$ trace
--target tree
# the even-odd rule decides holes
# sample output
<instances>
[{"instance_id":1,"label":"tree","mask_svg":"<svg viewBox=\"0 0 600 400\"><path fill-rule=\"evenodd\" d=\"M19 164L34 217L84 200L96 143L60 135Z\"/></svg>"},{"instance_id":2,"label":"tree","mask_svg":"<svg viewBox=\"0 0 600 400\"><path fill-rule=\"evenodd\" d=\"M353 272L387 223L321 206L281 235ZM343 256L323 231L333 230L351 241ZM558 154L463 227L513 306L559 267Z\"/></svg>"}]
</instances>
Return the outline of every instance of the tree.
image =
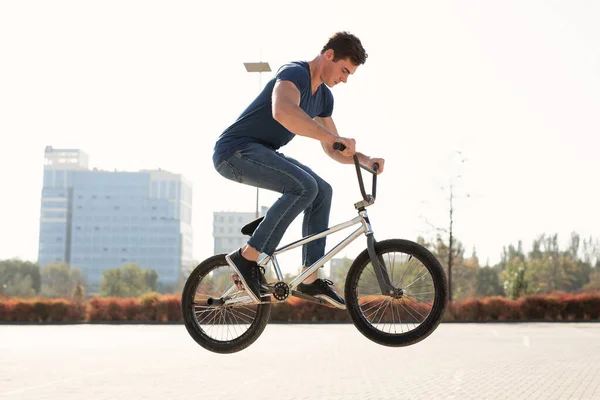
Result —
<instances>
[{"instance_id":1,"label":"tree","mask_svg":"<svg viewBox=\"0 0 600 400\"><path fill-rule=\"evenodd\" d=\"M516 258L524 262L526 258L522 248L522 242L519 240L516 249L511 243L508 247L504 246L503 248L503 252L501 256L501 260L497 267L500 272L504 271L508 265L508 263Z\"/></svg>"},{"instance_id":2,"label":"tree","mask_svg":"<svg viewBox=\"0 0 600 400\"><path fill-rule=\"evenodd\" d=\"M476 296L477 286L477 278L480 267L478 258L474 248L470 258L466 259L464 257L464 250L462 244L457 241L457 251L459 251L454 259L455 270L454 271L454 284L453 289L455 294L454 296L455 300L463 300Z\"/></svg>"},{"instance_id":3,"label":"tree","mask_svg":"<svg viewBox=\"0 0 600 400\"><path fill-rule=\"evenodd\" d=\"M519 257L515 257L507 262L507 264L502 274L502 278L505 292L510 298L515 299L527 293L528 287L528 282L526 279L526 274L527 266L524 260Z\"/></svg>"},{"instance_id":4,"label":"tree","mask_svg":"<svg viewBox=\"0 0 600 400\"><path fill-rule=\"evenodd\" d=\"M583 240L583 247L582 251L583 255L583 261L592 267L600 268L600 239L594 239L591 237Z\"/></svg>"},{"instance_id":5,"label":"tree","mask_svg":"<svg viewBox=\"0 0 600 400\"><path fill-rule=\"evenodd\" d=\"M501 278L507 294L512 297L517 297L525 294L546 293L558 291L574 292L592 287L590 284L594 270L594 263L597 259L597 249L592 238L582 240L577 233L572 232L565 250L560 250L558 234L540 234L532 242L531 251L525 256L520 241L517 248L512 245L503 249L502 261L496 266L501 272Z\"/></svg>"},{"instance_id":6,"label":"tree","mask_svg":"<svg viewBox=\"0 0 600 400\"><path fill-rule=\"evenodd\" d=\"M105 270L103 273L103 278L98 295L108 297L112 296L119 297L136 297L142 294L156 291L158 278L156 271L152 270L142 270L138 264L125 264L122 268Z\"/></svg>"},{"instance_id":7,"label":"tree","mask_svg":"<svg viewBox=\"0 0 600 400\"><path fill-rule=\"evenodd\" d=\"M448 280L448 286L452 288L453 300L460 300L475 296L476 292L478 271L480 267L478 257L474 248L470 259L465 259L464 255L465 251L464 247L458 239L454 238L452 244L452 249L444 241L441 235L437 235L434 243L429 243L422 237L417 237L417 243L429 249L447 270L450 271L449 264L453 265L452 281Z\"/></svg>"},{"instance_id":8,"label":"tree","mask_svg":"<svg viewBox=\"0 0 600 400\"><path fill-rule=\"evenodd\" d=\"M146 269L144 278L145 280L145 284L147 288L151 289L151 291L156 291L158 286L157 284L158 282L158 275L156 271L151 269L152 270L147 270Z\"/></svg>"},{"instance_id":9,"label":"tree","mask_svg":"<svg viewBox=\"0 0 600 400\"><path fill-rule=\"evenodd\" d=\"M71 298L74 302L81 303L85 300L85 290L83 285L78 283L73 291Z\"/></svg>"},{"instance_id":10,"label":"tree","mask_svg":"<svg viewBox=\"0 0 600 400\"><path fill-rule=\"evenodd\" d=\"M475 296L477 283L477 276L479 268L479 261L476 254L476 250L474 248L470 258L465 258L465 250L463 245L460 240L453 238L452 247L443 242L442 238L438 236L433 252L439 260L446 264L448 272L452 274L452 279L448 281L449 293L451 289L453 300L463 300Z\"/></svg>"},{"instance_id":11,"label":"tree","mask_svg":"<svg viewBox=\"0 0 600 400\"><path fill-rule=\"evenodd\" d=\"M549 235L543 234L534 240L528 261L529 267L528 278L530 282L530 291L538 293L544 293L556 291L564 291L571 292L581 289L585 284L589 282L590 264L579 259L580 242L580 238L578 234L572 232L569 244L565 251L561 251L558 242L558 234Z\"/></svg>"},{"instance_id":12,"label":"tree","mask_svg":"<svg viewBox=\"0 0 600 400\"><path fill-rule=\"evenodd\" d=\"M42 282L40 294L44 297L57 298L70 298L76 286L80 284L83 284L84 280L82 273L78 268L72 268L67 264L63 262L59 262L57 263L50 263L42 268L41 275L41 280Z\"/></svg>"},{"instance_id":13,"label":"tree","mask_svg":"<svg viewBox=\"0 0 600 400\"><path fill-rule=\"evenodd\" d=\"M457 198L455 181L463 177L459 173L455 173L454 159L457 158L461 167L467 160L463 155L461 151L455 151L450 154L450 162L448 167L449 173L449 181L448 186L441 186L442 191L449 193L447 198L449 219L448 220L448 229L435 226L428 221L426 221L429 225L436 229L436 231L446 233L448 240L447 250L444 258L437 257L444 265L444 259L447 268L448 288L448 295L449 301L453 301L453 294L456 286L453 282L454 278L453 269L455 265L455 239L454 234L455 212L455 201ZM470 194L465 194L457 197L465 197L469 198ZM438 241L442 239L438 235Z\"/></svg>"},{"instance_id":14,"label":"tree","mask_svg":"<svg viewBox=\"0 0 600 400\"><path fill-rule=\"evenodd\" d=\"M567 250L567 254L574 260L580 259L579 258L579 254L581 238L580 237L577 233L573 232L571 234L570 242Z\"/></svg>"},{"instance_id":15,"label":"tree","mask_svg":"<svg viewBox=\"0 0 600 400\"><path fill-rule=\"evenodd\" d=\"M99 296L108 297L125 297L127 290L125 284L121 278L122 269L110 269L103 271L103 277L101 285L99 291Z\"/></svg>"},{"instance_id":16,"label":"tree","mask_svg":"<svg viewBox=\"0 0 600 400\"><path fill-rule=\"evenodd\" d=\"M486 266L479 269L477 273L476 286L476 290L475 295L478 297L499 296L503 296L505 293L502 285L501 285L497 270L488 266Z\"/></svg>"},{"instance_id":17,"label":"tree","mask_svg":"<svg viewBox=\"0 0 600 400\"><path fill-rule=\"evenodd\" d=\"M28 297L32 297L36 295L40 292L41 278L39 265L31 262L14 259L0 261L0 295L9 296Z\"/></svg>"},{"instance_id":18,"label":"tree","mask_svg":"<svg viewBox=\"0 0 600 400\"><path fill-rule=\"evenodd\" d=\"M9 297L35 297L35 291L33 287L32 279L30 275L23 275L19 271L13 278L11 282L2 283L2 289L0 289L0 294Z\"/></svg>"},{"instance_id":19,"label":"tree","mask_svg":"<svg viewBox=\"0 0 600 400\"><path fill-rule=\"evenodd\" d=\"M589 276L589 281L588 283L584 285L582 289L585 291L600 291L600 267L597 266L593 268Z\"/></svg>"}]
</instances>

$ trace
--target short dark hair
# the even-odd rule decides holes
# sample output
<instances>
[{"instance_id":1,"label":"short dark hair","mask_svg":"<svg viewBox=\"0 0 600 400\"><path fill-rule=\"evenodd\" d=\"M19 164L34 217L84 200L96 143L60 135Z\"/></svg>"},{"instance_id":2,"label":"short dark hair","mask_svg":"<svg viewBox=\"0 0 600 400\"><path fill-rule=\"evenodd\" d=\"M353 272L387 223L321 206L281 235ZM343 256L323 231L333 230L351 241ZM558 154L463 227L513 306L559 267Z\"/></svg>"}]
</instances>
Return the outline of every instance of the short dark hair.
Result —
<instances>
[{"instance_id":1,"label":"short dark hair","mask_svg":"<svg viewBox=\"0 0 600 400\"><path fill-rule=\"evenodd\" d=\"M325 53L328 49L332 49L334 52L334 61L349 58L352 63L357 66L364 64L368 56L359 39L355 36L347 32L338 32L331 36L326 45L322 48L321 54Z\"/></svg>"}]
</instances>

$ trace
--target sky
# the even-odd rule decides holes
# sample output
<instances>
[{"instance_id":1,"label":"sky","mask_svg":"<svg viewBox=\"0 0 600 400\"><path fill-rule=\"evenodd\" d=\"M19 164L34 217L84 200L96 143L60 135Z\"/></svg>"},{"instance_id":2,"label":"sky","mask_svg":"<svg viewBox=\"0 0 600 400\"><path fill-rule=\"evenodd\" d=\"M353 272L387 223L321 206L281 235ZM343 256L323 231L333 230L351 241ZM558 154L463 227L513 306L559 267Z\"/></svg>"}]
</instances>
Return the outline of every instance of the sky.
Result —
<instances>
[{"instance_id":1,"label":"sky","mask_svg":"<svg viewBox=\"0 0 600 400\"><path fill-rule=\"evenodd\" d=\"M333 118L341 135L356 139L358 151L386 159L385 171L379 178L377 203L368 210L377 239L435 237L437 229L448 227L448 187L451 181L455 189L454 233L470 253L474 247L481 262L498 263L503 247L521 240L527 250L537 235L556 232L564 245L573 230L584 236L600 236L599 188L600 76L600 3L592 1L510 1L496 2L454 1L316 1L292 2L272 1L172 2L120 0L116 1L0 2L0 136L3 150L0 159L0 258L37 259L44 147L80 148L90 156L90 167L124 171L160 168L184 175L193 185L194 258L200 260L212 255L212 217L214 211L254 211L255 189L223 179L212 167L212 149L217 136L237 118L273 73L251 74L244 70L243 62L268 61L273 71L288 61L313 59L334 31L350 31L361 39L369 58L346 83L334 87L335 108ZM353 219L360 195L353 167L330 160L313 138L297 137L281 151L310 166L335 188L330 224ZM301 216L292 223L281 244L300 238ZM341 253L352 258L366 247L362 237ZM271 205L279 194L261 191L261 205ZM299 252L289 258L289 270L300 264ZM344 236L330 238L328 248Z\"/></svg>"}]
</instances>

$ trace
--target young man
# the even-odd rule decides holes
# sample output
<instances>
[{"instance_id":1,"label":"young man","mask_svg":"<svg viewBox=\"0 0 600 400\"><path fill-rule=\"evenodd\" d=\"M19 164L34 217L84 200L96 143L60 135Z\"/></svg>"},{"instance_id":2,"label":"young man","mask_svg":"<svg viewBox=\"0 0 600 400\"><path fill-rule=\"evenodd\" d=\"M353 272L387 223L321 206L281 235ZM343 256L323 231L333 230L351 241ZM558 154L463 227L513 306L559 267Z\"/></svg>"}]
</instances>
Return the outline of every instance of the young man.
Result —
<instances>
[{"instance_id":1,"label":"young man","mask_svg":"<svg viewBox=\"0 0 600 400\"><path fill-rule=\"evenodd\" d=\"M352 157L355 153L355 140L339 136L331 116L333 109L333 97L329 88L347 80L366 61L367 55L359 39L348 32L338 32L331 37L318 56L309 62L303 61L292 62L281 67L275 76L236 121L221 134L215 146L213 160L216 170L225 178L249 185L282 193L281 197L273 204L245 246L226 256L227 263L237 272L249 296L256 302L260 301L260 273L256 261L260 253L272 255L290 224L304 210L302 231L303 236L318 233L328 228L332 194L331 186L305 165L276 151L298 135L320 140L323 149L328 156L341 163L348 164L353 162ZM345 302L331 287L331 281L319 279L316 271L297 287L299 291L325 300L338 308L345 309ZM303 269L307 268L324 255L326 238L310 242L303 246ZM357 152L360 163L370 166L379 163L379 173L383 172L384 160L380 158L371 158ZM347 147L342 153L332 148L334 142L341 142Z\"/></svg>"}]
</instances>

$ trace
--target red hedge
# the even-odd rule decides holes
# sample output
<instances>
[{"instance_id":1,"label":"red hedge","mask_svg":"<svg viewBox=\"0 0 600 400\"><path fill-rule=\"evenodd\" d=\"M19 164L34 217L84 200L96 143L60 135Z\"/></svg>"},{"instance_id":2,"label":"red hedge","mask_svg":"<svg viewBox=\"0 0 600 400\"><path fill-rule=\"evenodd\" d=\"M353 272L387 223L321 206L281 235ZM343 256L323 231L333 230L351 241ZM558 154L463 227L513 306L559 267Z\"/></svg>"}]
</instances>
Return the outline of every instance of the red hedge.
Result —
<instances>
[{"instance_id":1,"label":"red hedge","mask_svg":"<svg viewBox=\"0 0 600 400\"><path fill-rule=\"evenodd\" d=\"M600 292L577 294L571 294L560 292L550 294L526 296L513 300L503 297L493 297L468 300L451 304L446 315L447 320L489 321L494 320L500 321L539 320L557 321L584 320L600 320Z\"/></svg>"},{"instance_id":2,"label":"red hedge","mask_svg":"<svg viewBox=\"0 0 600 400\"><path fill-rule=\"evenodd\" d=\"M68 322L85 320L86 315L85 305L63 299L20 299L0 298L0 321L23 322Z\"/></svg>"},{"instance_id":3,"label":"red hedge","mask_svg":"<svg viewBox=\"0 0 600 400\"><path fill-rule=\"evenodd\" d=\"M150 293L136 298L92 298L88 304L88 310L87 321L155 321L164 322L181 320L180 305L180 298L172 295L159 295L154 293Z\"/></svg>"},{"instance_id":4,"label":"red hedge","mask_svg":"<svg viewBox=\"0 0 600 400\"><path fill-rule=\"evenodd\" d=\"M181 321L180 296L150 293L136 298L92 298L85 303L80 303L64 299L40 299L0 298L0 321L9 322L53 322L92 321L96 322L123 321L139 321L174 322ZM573 294L559 292L551 294L527 296L514 300L503 297L475 298L450 304L445 315L445 321L519 321L544 320L551 321L600 320L600 292ZM272 309L271 320L282 322L304 322L327 321L351 322L347 312L330 307L325 307L292 297L288 302L274 305ZM376 304L378 300L374 299L372 304ZM403 319L409 316L404 314Z\"/></svg>"}]
</instances>

